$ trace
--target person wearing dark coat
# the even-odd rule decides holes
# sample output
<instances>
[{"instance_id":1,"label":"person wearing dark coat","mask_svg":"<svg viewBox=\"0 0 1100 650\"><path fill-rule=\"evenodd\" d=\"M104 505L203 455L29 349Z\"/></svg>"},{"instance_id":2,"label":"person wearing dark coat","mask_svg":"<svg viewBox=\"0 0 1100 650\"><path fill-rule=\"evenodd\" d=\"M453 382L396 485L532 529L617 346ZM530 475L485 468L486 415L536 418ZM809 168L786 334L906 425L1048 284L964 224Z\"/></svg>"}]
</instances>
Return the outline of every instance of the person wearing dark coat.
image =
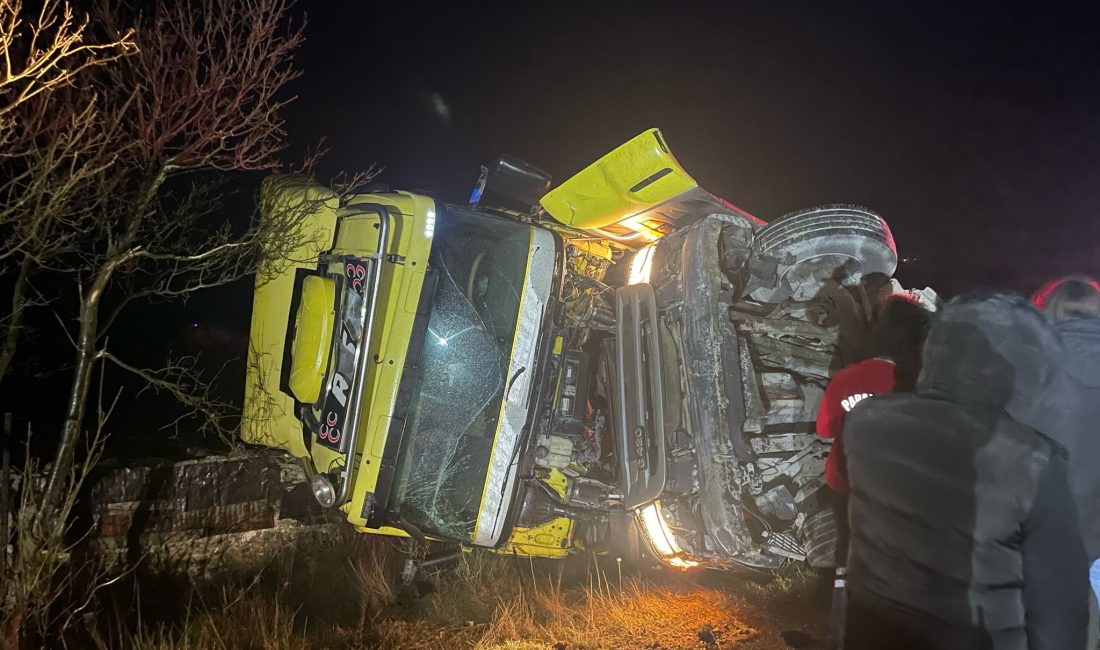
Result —
<instances>
[{"instance_id":1,"label":"person wearing dark coat","mask_svg":"<svg viewBox=\"0 0 1100 650\"><path fill-rule=\"evenodd\" d=\"M826 462L825 479L833 494L834 517L837 523L836 554L837 567L835 575L832 607L830 613L830 642L833 647L841 646L843 637L845 605L846 567L849 540L847 502L849 493L842 435L845 415L860 401L874 395L913 390L920 367L920 353L933 314L908 294L890 296L881 306L881 312L875 321L872 352L873 357L846 367L831 378L819 407L816 428L818 435L833 441Z\"/></svg>"},{"instance_id":2,"label":"person wearing dark coat","mask_svg":"<svg viewBox=\"0 0 1100 650\"><path fill-rule=\"evenodd\" d=\"M1053 323L1062 340L1057 365L1062 375L1049 392L1049 398L1040 402L1040 408L1025 409L1020 418L1047 434L1067 449L1070 466L1070 481L1079 509L1081 530L1089 560L1100 559L1100 405L1100 284L1091 278L1070 277L1062 278L1035 299Z\"/></svg>"},{"instance_id":3,"label":"person wearing dark coat","mask_svg":"<svg viewBox=\"0 0 1100 650\"><path fill-rule=\"evenodd\" d=\"M1090 647L1095 649L1100 632L1095 597L1100 597L1100 472L1097 468L1100 463L1100 284L1095 279L1083 276L1068 276L1049 283L1033 296L1033 302L1044 311L1060 335L1061 345L1056 363L1057 379L1040 401L1021 405L1020 419L1048 435L1066 448L1069 458L1070 485L1077 504L1081 534L1090 566L1090 578L1094 592Z\"/></svg>"},{"instance_id":4,"label":"person wearing dark coat","mask_svg":"<svg viewBox=\"0 0 1100 650\"><path fill-rule=\"evenodd\" d=\"M1021 296L997 293L966 297L950 302L931 327L923 353L923 367L913 394L878 396L863 401L847 415L844 432L851 494L849 503L852 534L848 562L848 610L845 648L852 650L1074 650L1085 647L1088 610L1085 557L1063 448L1009 414L1007 408L1044 394L1055 377L1051 360L1059 339L1044 317Z\"/></svg>"}]
</instances>

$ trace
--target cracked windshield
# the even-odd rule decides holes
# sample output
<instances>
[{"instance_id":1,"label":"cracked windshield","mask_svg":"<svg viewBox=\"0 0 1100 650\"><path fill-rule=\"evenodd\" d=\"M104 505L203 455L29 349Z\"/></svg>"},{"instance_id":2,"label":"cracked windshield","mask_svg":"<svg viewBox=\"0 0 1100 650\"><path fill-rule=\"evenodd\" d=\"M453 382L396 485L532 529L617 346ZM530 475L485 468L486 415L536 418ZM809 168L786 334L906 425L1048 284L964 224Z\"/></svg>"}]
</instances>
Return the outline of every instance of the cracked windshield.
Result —
<instances>
[{"instance_id":1,"label":"cracked windshield","mask_svg":"<svg viewBox=\"0 0 1100 650\"><path fill-rule=\"evenodd\" d=\"M530 227L501 219L473 218L454 208L441 213L429 263L439 279L433 301L398 471L397 507L406 520L424 531L457 538L469 538L473 533L498 423L528 258L531 233Z\"/></svg>"}]
</instances>

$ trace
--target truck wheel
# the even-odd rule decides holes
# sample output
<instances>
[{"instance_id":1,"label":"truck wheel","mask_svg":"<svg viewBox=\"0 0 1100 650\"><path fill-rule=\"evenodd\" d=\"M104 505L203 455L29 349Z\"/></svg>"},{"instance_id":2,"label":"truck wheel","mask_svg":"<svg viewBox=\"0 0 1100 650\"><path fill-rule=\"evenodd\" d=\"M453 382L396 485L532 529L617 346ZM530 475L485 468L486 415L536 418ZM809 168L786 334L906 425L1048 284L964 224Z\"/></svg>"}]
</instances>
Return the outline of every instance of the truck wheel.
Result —
<instances>
[{"instance_id":1,"label":"truck wheel","mask_svg":"<svg viewBox=\"0 0 1100 650\"><path fill-rule=\"evenodd\" d=\"M777 286L754 289L751 294L753 299L763 302L776 303L789 298L804 302L814 297L828 278L836 276L845 286L856 285L864 275L877 272L892 276L897 264L896 248L890 229L881 216L871 210L854 205L830 204L789 213L770 223L756 235L753 254L778 259Z\"/></svg>"}]
</instances>

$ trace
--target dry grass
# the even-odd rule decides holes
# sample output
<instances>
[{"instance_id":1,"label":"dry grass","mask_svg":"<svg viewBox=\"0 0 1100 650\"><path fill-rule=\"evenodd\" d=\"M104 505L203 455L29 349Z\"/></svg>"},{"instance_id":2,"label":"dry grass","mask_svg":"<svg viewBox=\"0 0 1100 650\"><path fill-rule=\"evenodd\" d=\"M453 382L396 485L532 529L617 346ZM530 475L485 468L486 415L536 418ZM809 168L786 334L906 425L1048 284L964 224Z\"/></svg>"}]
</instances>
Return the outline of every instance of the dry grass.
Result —
<instances>
[{"instance_id":1,"label":"dry grass","mask_svg":"<svg viewBox=\"0 0 1100 650\"><path fill-rule=\"evenodd\" d=\"M761 619L751 606L724 589L703 587L688 580L609 575L593 564L579 568L580 579L566 577L563 563L541 563L483 552L466 553L457 564L434 571L431 577L437 591L415 601L403 601L394 587L400 564L399 542L367 538L351 541L343 569L352 588L316 596L357 600L359 620L323 621L292 604L301 600L303 587L292 579L280 594L240 593L231 599L225 592L214 604L210 599L193 609L180 624L138 631L111 646L150 650L226 650L242 648L270 650L361 649L578 650L630 648L672 649L731 648L760 636L755 622Z\"/></svg>"},{"instance_id":2,"label":"dry grass","mask_svg":"<svg viewBox=\"0 0 1100 650\"><path fill-rule=\"evenodd\" d=\"M262 648L266 650L279 650L311 647L300 630L296 629L294 614L276 601L259 598L242 598L214 610L201 610L186 619L180 627L159 626L150 630L142 629L119 645L141 650L196 650L200 648L212 650L224 650L242 648Z\"/></svg>"},{"instance_id":3,"label":"dry grass","mask_svg":"<svg viewBox=\"0 0 1100 650\"><path fill-rule=\"evenodd\" d=\"M729 647L755 634L756 630L746 624L737 614L746 608L723 592L711 589L661 586L630 579L622 588L594 589L587 587L576 592L561 592L550 588L531 597L522 596L498 606L495 618L475 645L478 650L564 647L573 648L700 648L702 639L709 639L713 647Z\"/></svg>"}]
</instances>

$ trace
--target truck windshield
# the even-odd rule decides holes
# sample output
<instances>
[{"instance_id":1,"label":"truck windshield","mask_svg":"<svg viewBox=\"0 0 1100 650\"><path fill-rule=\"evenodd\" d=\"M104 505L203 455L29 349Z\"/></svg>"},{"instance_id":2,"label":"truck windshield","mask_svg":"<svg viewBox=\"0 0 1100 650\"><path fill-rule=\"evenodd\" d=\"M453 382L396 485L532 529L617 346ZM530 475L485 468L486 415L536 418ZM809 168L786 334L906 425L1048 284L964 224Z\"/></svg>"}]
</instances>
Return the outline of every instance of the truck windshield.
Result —
<instances>
[{"instance_id":1,"label":"truck windshield","mask_svg":"<svg viewBox=\"0 0 1100 650\"><path fill-rule=\"evenodd\" d=\"M395 507L404 519L426 533L467 540L473 535L497 432L516 330L532 234L531 226L444 207L439 217L428 265L439 278L432 302L420 367L405 371L418 373L398 462Z\"/></svg>"}]
</instances>

